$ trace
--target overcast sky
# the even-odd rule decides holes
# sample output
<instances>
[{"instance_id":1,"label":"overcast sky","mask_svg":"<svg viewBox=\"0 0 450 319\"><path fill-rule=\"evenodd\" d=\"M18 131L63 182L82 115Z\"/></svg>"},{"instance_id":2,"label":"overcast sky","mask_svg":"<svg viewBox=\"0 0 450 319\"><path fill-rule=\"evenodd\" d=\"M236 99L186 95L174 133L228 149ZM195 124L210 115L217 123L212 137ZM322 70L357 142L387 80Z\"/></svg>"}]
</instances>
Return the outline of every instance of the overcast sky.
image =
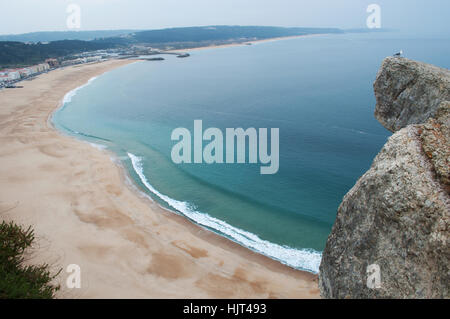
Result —
<instances>
[{"instance_id":1,"label":"overcast sky","mask_svg":"<svg viewBox=\"0 0 450 319\"><path fill-rule=\"evenodd\" d=\"M400 29L404 31L450 34L450 0L300 0L10 0L0 0L0 34L6 34L45 31L68 30L66 23L68 15L66 11L68 5L72 3L78 4L81 9L81 30L128 29L152 29L168 27L212 25L263 25L348 28L365 27L368 14L366 10L368 5L374 3L379 4L381 8L382 27Z\"/></svg>"}]
</instances>

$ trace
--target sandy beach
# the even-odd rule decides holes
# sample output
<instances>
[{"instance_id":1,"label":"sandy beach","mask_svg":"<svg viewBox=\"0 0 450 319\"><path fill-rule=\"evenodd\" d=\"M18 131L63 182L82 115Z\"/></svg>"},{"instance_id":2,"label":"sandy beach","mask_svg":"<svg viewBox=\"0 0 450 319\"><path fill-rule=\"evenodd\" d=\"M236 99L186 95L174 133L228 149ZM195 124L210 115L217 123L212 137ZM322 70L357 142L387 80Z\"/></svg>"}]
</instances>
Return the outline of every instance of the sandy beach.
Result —
<instances>
[{"instance_id":1,"label":"sandy beach","mask_svg":"<svg viewBox=\"0 0 450 319\"><path fill-rule=\"evenodd\" d=\"M250 41L230 43L217 45L203 46L193 48L174 50L168 50L168 52L173 52L180 53L191 52L201 50L210 49L223 48L239 46L253 45L256 44L270 42L286 40L299 38L312 37L328 35L325 33L323 34L313 34L299 35L280 37L264 39Z\"/></svg>"},{"instance_id":2,"label":"sandy beach","mask_svg":"<svg viewBox=\"0 0 450 319\"><path fill-rule=\"evenodd\" d=\"M147 63L124 60L114 60L106 62L69 67L49 72L31 81L22 81L23 88L0 90L0 219L34 226L37 241L27 261L34 264L49 263L54 271L63 270L56 280L62 285L57 298L318 298L317 275L295 270L249 250L202 228L173 213L163 209L141 194L128 180L123 169L114 163L110 154L56 131L49 122L49 118L67 92L87 82L90 78L129 63ZM70 263L81 266L81 289L68 289L65 284L68 274L65 269Z\"/></svg>"}]
</instances>

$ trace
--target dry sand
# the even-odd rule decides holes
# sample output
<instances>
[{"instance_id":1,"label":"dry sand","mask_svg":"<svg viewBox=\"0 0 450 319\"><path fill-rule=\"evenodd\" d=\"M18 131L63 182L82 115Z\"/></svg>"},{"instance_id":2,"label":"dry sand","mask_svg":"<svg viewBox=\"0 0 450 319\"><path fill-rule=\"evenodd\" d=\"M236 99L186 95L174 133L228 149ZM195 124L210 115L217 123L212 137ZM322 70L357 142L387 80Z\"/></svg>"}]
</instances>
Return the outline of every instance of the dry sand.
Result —
<instances>
[{"instance_id":1,"label":"dry sand","mask_svg":"<svg viewBox=\"0 0 450 319\"><path fill-rule=\"evenodd\" d=\"M314 37L328 35L327 32L323 34L312 34L300 35L288 36L256 40L241 42L230 43L224 44L205 46L183 49L172 50L168 50L168 52L184 53L189 52L200 50L210 49L223 48L239 46L253 45L256 44L270 42L286 40L299 38Z\"/></svg>"},{"instance_id":2,"label":"dry sand","mask_svg":"<svg viewBox=\"0 0 450 319\"><path fill-rule=\"evenodd\" d=\"M57 278L62 287L57 298L289 298L318 298L317 276L292 269L247 249L191 223L179 216L163 209L143 196L128 182L123 170L111 161L111 155L80 141L57 132L48 121L50 115L60 104L65 93L87 82L90 78L131 62L116 60L55 70L30 81L21 82L24 88L0 90L0 219L9 220L34 227L37 239L30 257L30 263L50 263L53 270L64 269ZM65 284L68 274L65 270L70 263L81 266L81 289L68 289Z\"/></svg>"}]
</instances>

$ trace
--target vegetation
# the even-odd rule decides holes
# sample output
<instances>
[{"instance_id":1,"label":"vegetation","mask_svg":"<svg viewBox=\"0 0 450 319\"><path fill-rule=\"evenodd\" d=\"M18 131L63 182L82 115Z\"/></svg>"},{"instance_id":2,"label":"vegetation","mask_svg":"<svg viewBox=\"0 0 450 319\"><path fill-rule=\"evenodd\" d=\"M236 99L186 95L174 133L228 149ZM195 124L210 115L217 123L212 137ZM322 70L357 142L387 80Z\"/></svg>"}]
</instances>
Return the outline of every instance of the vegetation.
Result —
<instances>
[{"instance_id":1,"label":"vegetation","mask_svg":"<svg viewBox=\"0 0 450 319\"><path fill-rule=\"evenodd\" d=\"M56 41L45 44L39 42L35 44L29 44L20 42L0 41L0 67L21 66L31 65L41 63L48 58L57 58L69 55L83 52L109 48L116 46L110 43L99 43L90 41L72 40L63 40L61 41Z\"/></svg>"},{"instance_id":2,"label":"vegetation","mask_svg":"<svg viewBox=\"0 0 450 319\"><path fill-rule=\"evenodd\" d=\"M141 31L132 33L118 37L113 37L101 39L96 39L97 42L108 42L122 45L131 44L148 44L155 48L165 48L170 47L180 49L206 45L248 41L298 35L325 33L342 33L341 29L329 28L293 28L262 26L208 26L204 27L186 27Z\"/></svg>"},{"instance_id":3,"label":"vegetation","mask_svg":"<svg viewBox=\"0 0 450 319\"><path fill-rule=\"evenodd\" d=\"M338 29L306 28L292 28L261 26L210 26L208 27L194 27L176 28L157 30L143 31L135 33L133 38L138 42L154 43L175 42L188 42L211 41L235 39L264 39L287 36L301 35L323 33L335 33L339 31Z\"/></svg>"},{"instance_id":4,"label":"vegetation","mask_svg":"<svg viewBox=\"0 0 450 319\"><path fill-rule=\"evenodd\" d=\"M141 31L123 30L112 31L48 32L40 32L22 35L0 36L0 63L0 67L11 67L24 66L41 63L48 58L59 58L83 52L114 48L125 48L137 44L160 49L178 49L239 42L289 36L325 33L344 33L341 29L329 28L293 28L262 26L209 26L205 27L188 27ZM30 39L42 41L50 39L57 39L59 40L46 43L39 42L35 43L27 43L12 41L10 39ZM8 41L1 41L3 39L9 39ZM95 38L89 41L83 40Z\"/></svg>"},{"instance_id":5,"label":"vegetation","mask_svg":"<svg viewBox=\"0 0 450 319\"><path fill-rule=\"evenodd\" d=\"M156 43L179 42L193 42L209 40L220 40L243 37L256 37L260 38L275 37L290 35L322 33L342 33L342 30L334 28L289 28L266 26L207 26L205 27L192 27L170 28L154 30L109 30L87 31L54 31L38 32L10 35L0 35L0 41L29 42L45 42L65 40L101 41L114 39L114 42L126 43L135 42Z\"/></svg>"},{"instance_id":6,"label":"vegetation","mask_svg":"<svg viewBox=\"0 0 450 319\"><path fill-rule=\"evenodd\" d=\"M33 230L31 228L25 229L11 222L7 223L3 221L0 225L0 299L23 299L27 298L36 299L49 299L54 297L56 291L60 288L50 283L59 273L55 275L51 275L48 265L33 266L25 265L25 261L26 249L30 247L35 239Z\"/></svg>"},{"instance_id":7,"label":"vegetation","mask_svg":"<svg viewBox=\"0 0 450 319\"><path fill-rule=\"evenodd\" d=\"M132 33L138 30L99 30L97 31L53 31L35 32L20 34L4 35L0 35L0 41L28 42L46 42L64 40L81 40L88 41L97 39L102 38L115 37Z\"/></svg>"}]
</instances>

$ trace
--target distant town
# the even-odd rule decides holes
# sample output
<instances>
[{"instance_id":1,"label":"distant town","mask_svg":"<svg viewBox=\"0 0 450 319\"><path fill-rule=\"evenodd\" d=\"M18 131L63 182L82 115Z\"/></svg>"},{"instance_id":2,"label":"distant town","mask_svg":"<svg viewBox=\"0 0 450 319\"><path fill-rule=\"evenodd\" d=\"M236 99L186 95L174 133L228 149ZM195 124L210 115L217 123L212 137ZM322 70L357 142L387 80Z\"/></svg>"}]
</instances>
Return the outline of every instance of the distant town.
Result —
<instances>
[{"instance_id":1,"label":"distant town","mask_svg":"<svg viewBox=\"0 0 450 319\"><path fill-rule=\"evenodd\" d=\"M47 32L38 32L25 34L0 36L0 88L17 88L20 81L32 79L36 76L54 69L74 65L88 63L95 63L110 59L138 59L150 61L163 61L163 57L153 55L171 54L181 58L189 57L189 53L179 53L180 50L201 47L234 44L249 44L254 41L281 37L300 36L318 34L339 34L349 32L370 32L366 30L343 30L335 28L291 28L264 26L206 26L199 27L167 28L169 29L135 31L131 30Z\"/></svg>"},{"instance_id":2,"label":"distant town","mask_svg":"<svg viewBox=\"0 0 450 319\"><path fill-rule=\"evenodd\" d=\"M16 83L26 79L31 79L36 76L54 69L71 65L94 62L98 62L107 59L107 57L103 55L96 55L94 56L81 56L75 59L67 60L60 61L60 59L52 58L46 59L45 62L27 67L17 68L12 68L4 69L0 70L0 88L14 88Z\"/></svg>"},{"instance_id":3,"label":"distant town","mask_svg":"<svg viewBox=\"0 0 450 319\"><path fill-rule=\"evenodd\" d=\"M53 58L48 58L42 63L26 67L14 68L6 68L0 70L0 89L5 88L18 88L17 83L23 80L30 80L39 75L50 71L59 68L76 65L90 63L95 63L105 61L111 59L137 59L151 61L160 61L165 59L161 57L145 57L155 55L166 54L175 55L176 57L183 58L191 56L187 53L179 53L167 51L163 51L143 46L131 46L133 47L91 51L70 55L69 57Z\"/></svg>"}]
</instances>

